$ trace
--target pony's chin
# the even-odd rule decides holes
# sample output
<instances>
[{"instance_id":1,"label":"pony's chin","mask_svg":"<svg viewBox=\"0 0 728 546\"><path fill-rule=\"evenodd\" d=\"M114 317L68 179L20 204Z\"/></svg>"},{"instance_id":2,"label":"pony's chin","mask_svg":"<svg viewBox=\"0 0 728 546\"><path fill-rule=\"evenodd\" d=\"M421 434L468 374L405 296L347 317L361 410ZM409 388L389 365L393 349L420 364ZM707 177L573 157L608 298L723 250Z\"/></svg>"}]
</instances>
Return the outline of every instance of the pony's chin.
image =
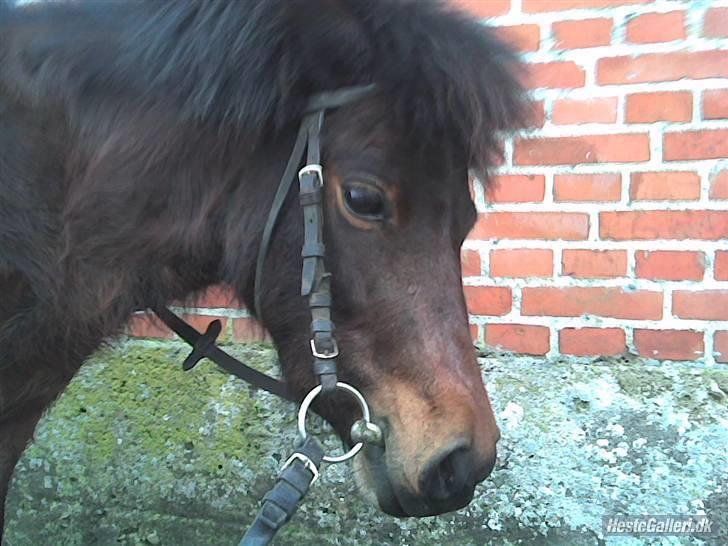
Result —
<instances>
[{"instance_id":1,"label":"pony's chin","mask_svg":"<svg viewBox=\"0 0 728 546\"><path fill-rule=\"evenodd\" d=\"M388 515L400 518L412 517L404 511L395 495L391 491L378 497L378 505L381 510Z\"/></svg>"},{"instance_id":2,"label":"pony's chin","mask_svg":"<svg viewBox=\"0 0 728 546\"><path fill-rule=\"evenodd\" d=\"M386 514L401 518L410 516L402 507L389 480L386 469L380 467L375 482L372 476L373 467L379 467L383 464L383 449L370 446L366 446L364 452L354 459L354 472L356 483L361 494L368 503L378 508Z\"/></svg>"}]
</instances>

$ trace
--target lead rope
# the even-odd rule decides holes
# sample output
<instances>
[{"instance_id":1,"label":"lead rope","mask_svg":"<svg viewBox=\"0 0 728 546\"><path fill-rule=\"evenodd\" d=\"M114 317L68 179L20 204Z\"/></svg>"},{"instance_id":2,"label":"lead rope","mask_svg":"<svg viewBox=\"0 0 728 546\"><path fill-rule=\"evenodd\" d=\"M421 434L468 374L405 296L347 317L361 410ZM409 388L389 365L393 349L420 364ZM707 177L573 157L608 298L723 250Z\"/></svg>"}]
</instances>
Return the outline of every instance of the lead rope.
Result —
<instances>
[{"instance_id":1,"label":"lead rope","mask_svg":"<svg viewBox=\"0 0 728 546\"><path fill-rule=\"evenodd\" d=\"M313 437L309 437L300 445L283 465L273 488L264 496L262 505L252 524L240 542L238 546L263 546L270 543L279 529L290 520L310 487L319 476L319 467L324 456L322 447Z\"/></svg>"}]
</instances>

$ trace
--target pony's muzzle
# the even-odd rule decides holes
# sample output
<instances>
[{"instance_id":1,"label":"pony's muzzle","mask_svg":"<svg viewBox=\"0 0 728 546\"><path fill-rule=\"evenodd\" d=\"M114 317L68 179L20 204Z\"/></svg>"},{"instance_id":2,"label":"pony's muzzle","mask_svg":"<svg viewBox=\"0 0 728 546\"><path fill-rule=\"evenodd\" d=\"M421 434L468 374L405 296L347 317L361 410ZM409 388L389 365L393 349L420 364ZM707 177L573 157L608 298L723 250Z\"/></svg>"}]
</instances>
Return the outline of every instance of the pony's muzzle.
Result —
<instances>
[{"instance_id":1,"label":"pony's muzzle","mask_svg":"<svg viewBox=\"0 0 728 546\"><path fill-rule=\"evenodd\" d=\"M472 448L466 439L452 442L429 458L415 478L418 486L414 487L403 475L392 468L391 463L387 464L387 448L370 444L365 450L366 456L358 461L368 467L364 472L369 478L368 482L376 496L376 502L384 512L399 517L419 517L435 515L460 509L469 504L473 497L476 485L489 476L496 463L495 449L485 456Z\"/></svg>"},{"instance_id":2,"label":"pony's muzzle","mask_svg":"<svg viewBox=\"0 0 728 546\"><path fill-rule=\"evenodd\" d=\"M357 462L358 478L362 487L376 494L377 503L384 512L397 516L429 516L460 509L472 500L476 485L489 476L495 466L497 445L500 435L484 386L477 375L472 382L461 381L458 376L441 375L437 381L431 381L425 390L410 382L391 380L386 383L386 388L372 389L366 393L372 404L372 421L381 427L384 442L368 442ZM364 430L351 435L362 442Z\"/></svg>"}]
</instances>

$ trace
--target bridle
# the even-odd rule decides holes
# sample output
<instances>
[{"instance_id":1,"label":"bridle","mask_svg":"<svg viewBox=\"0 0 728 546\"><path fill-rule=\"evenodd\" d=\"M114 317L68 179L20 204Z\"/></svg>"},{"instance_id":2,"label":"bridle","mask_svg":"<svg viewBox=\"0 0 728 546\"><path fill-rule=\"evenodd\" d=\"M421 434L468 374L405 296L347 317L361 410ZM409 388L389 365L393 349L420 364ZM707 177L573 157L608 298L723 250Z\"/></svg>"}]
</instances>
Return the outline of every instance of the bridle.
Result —
<instances>
[{"instance_id":1,"label":"bridle","mask_svg":"<svg viewBox=\"0 0 728 546\"><path fill-rule=\"evenodd\" d=\"M338 381L336 361L339 351L334 334L335 328L331 316L331 275L326 270L324 259L323 224L324 220L323 199L324 176L321 164L320 137L326 111L355 101L372 93L377 88L372 85L345 88L313 95L307 103L292 151L280 181L267 218L257 256L254 286L254 305L257 318L261 319L262 285L265 262L280 215L295 178L299 180L299 200L303 211L304 239L302 250L301 296L307 297L311 316L310 350L313 357L313 371L318 383L304 398L298 413L298 430L301 443L282 467L274 487L264 496L262 505L253 523L241 541L239 546L267 545L283 525L290 520L311 484L319 477L319 468L322 462L339 463L354 457L362 448L364 443L382 443L382 431L371 421L369 408L362 394L354 386ZM200 333L166 307L153 310L163 322L194 348L182 364L183 370L190 370L203 358L209 358L226 370L253 385L292 402L296 402L285 382L267 375L239 361L216 346L215 341L222 330L220 320L211 321L204 333ZM336 456L325 455L318 441L307 434L305 424L306 416L314 399L321 394L330 394L339 390L353 397L361 408L362 418L353 424L351 436L355 444L346 453ZM306 165L300 167L305 153Z\"/></svg>"}]
</instances>

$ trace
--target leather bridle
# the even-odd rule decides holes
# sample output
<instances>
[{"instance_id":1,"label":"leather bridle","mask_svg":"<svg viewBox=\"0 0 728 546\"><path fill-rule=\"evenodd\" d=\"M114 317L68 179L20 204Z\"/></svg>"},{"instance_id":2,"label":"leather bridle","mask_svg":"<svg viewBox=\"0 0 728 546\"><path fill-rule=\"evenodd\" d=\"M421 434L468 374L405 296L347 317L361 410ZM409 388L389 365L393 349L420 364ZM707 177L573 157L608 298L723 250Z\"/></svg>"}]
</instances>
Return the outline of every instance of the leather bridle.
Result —
<instances>
[{"instance_id":1,"label":"leather bridle","mask_svg":"<svg viewBox=\"0 0 728 546\"><path fill-rule=\"evenodd\" d=\"M304 239L302 250L301 296L307 297L311 316L311 332L310 347L317 384L302 401L298 416L298 427L301 444L283 466L273 489L265 495L260 512L239 545L247 546L268 544L280 527L290 520L309 487L317 479L322 461L333 463L342 462L356 455L366 442L381 443L381 430L370 419L369 409L363 396L355 387L338 381L336 361L339 351L334 334L335 327L331 317L331 275L325 270L323 232L324 213L323 206L324 173L321 164L320 136L326 111L356 101L374 92L376 88L374 84L344 88L317 94L310 98L305 108L294 146L280 181L267 218L257 256L254 286L254 305L257 318L262 319L262 285L266 259L283 206L295 178L299 180L299 198L304 218ZM226 370L253 385L287 400L296 402L285 382L267 375L237 360L214 344L222 328L219 320L212 321L204 333L200 333L167 308L153 309L157 316L193 348L183 363L183 370L190 370L203 358L209 358ZM353 396L361 408L362 417L352 428L352 439L357 442L349 451L339 456L326 456L318 442L306 433L305 418L311 403L321 393L331 393L338 390ZM306 164L300 167L305 152Z\"/></svg>"},{"instance_id":2,"label":"leather bridle","mask_svg":"<svg viewBox=\"0 0 728 546\"><path fill-rule=\"evenodd\" d=\"M310 99L304 114L292 152L280 182L265 225L256 264L254 303L257 317L261 319L262 284L265 262L277 221L297 170L300 187L299 197L304 219L304 240L302 250L303 263L301 278L301 296L308 297L312 319L310 348L314 359L314 373L318 378L324 392L330 392L336 388L336 359L338 352L331 315L330 273L326 272L324 261L325 249L323 241L323 190L324 182L320 148L320 136L326 110L339 107L373 93L375 85L368 85L341 89L316 95ZM305 149L306 155L306 165L299 169Z\"/></svg>"}]
</instances>

